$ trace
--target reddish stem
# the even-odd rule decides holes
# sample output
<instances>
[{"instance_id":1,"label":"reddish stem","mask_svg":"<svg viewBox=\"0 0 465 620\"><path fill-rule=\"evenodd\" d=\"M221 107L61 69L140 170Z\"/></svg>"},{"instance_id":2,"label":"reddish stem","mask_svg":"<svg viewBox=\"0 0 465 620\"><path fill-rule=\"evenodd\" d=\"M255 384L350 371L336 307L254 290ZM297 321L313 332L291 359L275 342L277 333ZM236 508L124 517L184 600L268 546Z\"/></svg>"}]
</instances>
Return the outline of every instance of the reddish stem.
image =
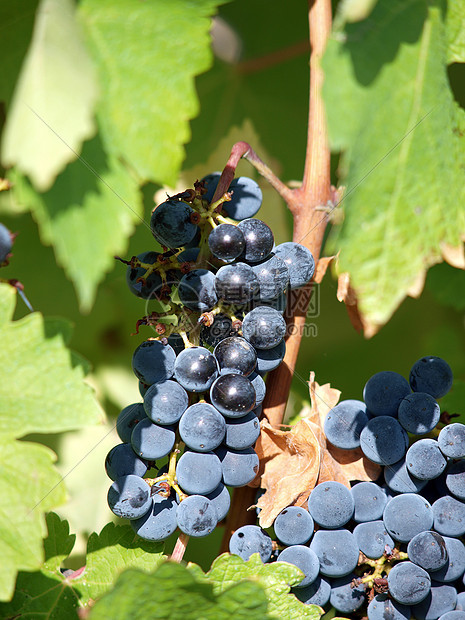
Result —
<instances>
[{"instance_id":1,"label":"reddish stem","mask_svg":"<svg viewBox=\"0 0 465 620\"><path fill-rule=\"evenodd\" d=\"M172 553L169 560L179 563L182 561L184 554L186 550L189 537L186 533L181 533L178 538Z\"/></svg>"}]
</instances>

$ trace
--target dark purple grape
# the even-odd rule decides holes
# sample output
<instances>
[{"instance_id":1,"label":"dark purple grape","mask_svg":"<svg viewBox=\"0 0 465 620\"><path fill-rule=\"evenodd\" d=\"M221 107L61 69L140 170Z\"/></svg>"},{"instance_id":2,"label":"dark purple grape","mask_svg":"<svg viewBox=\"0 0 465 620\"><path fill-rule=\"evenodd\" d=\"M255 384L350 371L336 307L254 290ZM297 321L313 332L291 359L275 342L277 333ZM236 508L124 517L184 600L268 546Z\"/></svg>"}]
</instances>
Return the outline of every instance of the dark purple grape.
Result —
<instances>
[{"instance_id":1,"label":"dark purple grape","mask_svg":"<svg viewBox=\"0 0 465 620\"><path fill-rule=\"evenodd\" d=\"M245 415L254 408L256 396L254 387L248 378L239 374L225 374L217 378L213 384L210 391L210 398L211 402L221 413L227 417L240 417Z\"/></svg>"},{"instance_id":2,"label":"dark purple grape","mask_svg":"<svg viewBox=\"0 0 465 620\"><path fill-rule=\"evenodd\" d=\"M194 494L181 501L177 508L177 521L179 529L187 535L195 537L203 537L211 533L217 525L218 519L214 504L206 496Z\"/></svg>"},{"instance_id":3,"label":"dark purple grape","mask_svg":"<svg viewBox=\"0 0 465 620\"><path fill-rule=\"evenodd\" d=\"M251 344L243 338L237 336L233 336L222 340L214 349L214 354L217 360L220 372L224 371L223 375L236 372L245 376L249 375L255 370L257 356L255 350Z\"/></svg>"},{"instance_id":4,"label":"dark purple grape","mask_svg":"<svg viewBox=\"0 0 465 620\"><path fill-rule=\"evenodd\" d=\"M218 447L225 437L226 427L225 419L218 410L211 405L205 402L200 402L190 406L183 414L179 423L179 431L182 441L191 449L200 452L208 452Z\"/></svg>"},{"instance_id":5,"label":"dark purple grape","mask_svg":"<svg viewBox=\"0 0 465 620\"><path fill-rule=\"evenodd\" d=\"M176 529L177 525L176 513L177 509L177 505L173 497L167 498L157 494L152 496L152 508L142 517L131 521L131 525L133 529L141 538L152 541L159 541L164 540L170 536Z\"/></svg>"},{"instance_id":6,"label":"dark purple grape","mask_svg":"<svg viewBox=\"0 0 465 620\"><path fill-rule=\"evenodd\" d=\"M128 475L116 479L111 486L108 492L107 498L108 504L113 513L121 518L132 519L140 518L150 510L152 506L151 488L143 478L133 475Z\"/></svg>"},{"instance_id":7,"label":"dark purple grape","mask_svg":"<svg viewBox=\"0 0 465 620\"><path fill-rule=\"evenodd\" d=\"M259 284L257 276L249 265L240 262L221 267L216 274L215 286L218 297L228 304L244 304L252 300L259 292Z\"/></svg>"},{"instance_id":8,"label":"dark purple grape","mask_svg":"<svg viewBox=\"0 0 465 620\"><path fill-rule=\"evenodd\" d=\"M203 347L195 346L186 349L179 354L174 365L174 371L175 377L180 385L190 392L203 392L208 390L218 375L218 369L216 359L212 353Z\"/></svg>"},{"instance_id":9,"label":"dark purple grape","mask_svg":"<svg viewBox=\"0 0 465 620\"><path fill-rule=\"evenodd\" d=\"M194 212L191 207L187 203L180 201L169 200L156 207L152 214L150 224L153 236L162 246L170 248L178 248L183 246L195 237L197 230L197 226L191 222L191 217Z\"/></svg>"},{"instance_id":10,"label":"dark purple grape","mask_svg":"<svg viewBox=\"0 0 465 620\"><path fill-rule=\"evenodd\" d=\"M210 232L208 239L208 243L210 250L214 256L221 260L228 262L240 256L245 248L245 240L242 232L239 227L231 224L221 224Z\"/></svg>"},{"instance_id":11,"label":"dark purple grape","mask_svg":"<svg viewBox=\"0 0 465 620\"><path fill-rule=\"evenodd\" d=\"M409 376L410 386L414 392L425 392L436 398L440 398L446 394L451 388L453 381L453 376L451 368L442 358L435 356L426 356L418 360L412 367Z\"/></svg>"},{"instance_id":12,"label":"dark purple grape","mask_svg":"<svg viewBox=\"0 0 465 620\"><path fill-rule=\"evenodd\" d=\"M273 254L265 260L257 264L251 265L259 281L260 291L260 302L270 302L283 295L289 284L289 271L284 261L278 256Z\"/></svg>"},{"instance_id":13,"label":"dark purple grape","mask_svg":"<svg viewBox=\"0 0 465 620\"><path fill-rule=\"evenodd\" d=\"M263 375L275 369L280 365L284 358L286 350L285 340L281 340L276 346L270 349L260 349L256 348L257 362L256 370L259 374Z\"/></svg>"},{"instance_id":14,"label":"dark purple grape","mask_svg":"<svg viewBox=\"0 0 465 620\"><path fill-rule=\"evenodd\" d=\"M223 480L225 485L233 487L241 487L250 483L255 478L259 468L259 460L257 455L253 448L249 448L242 450L234 450L221 446L214 450L221 463Z\"/></svg>"},{"instance_id":15,"label":"dark purple grape","mask_svg":"<svg viewBox=\"0 0 465 620\"><path fill-rule=\"evenodd\" d=\"M147 417L142 403L135 403L130 405L129 405L122 410L118 416L116 424L117 432L121 440L126 443L130 443L133 428L138 422Z\"/></svg>"},{"instance_id":16,"label":"dark purple grape","mask_svg":"<svg viewBox=\"0 0 465 620\"><path fill-rule=\"evenodd\" d=\"M173 349L169 344L164 345L159 340L147 340L139 345L133 354L132 365L133 370L138 379L147 385L162 382L173 377L176 354Z\"/></svg>"},{"instance_id":17,"label":"dark purple grape","mask_svg":"<svg viewBox=\"0 0 465 620\"><path fill-rule=\"evenodd\" d=\"M188 394L184 388L175 381L171 380L167 380L166 382L158 383L151 386L146 393L144 397L144 409L147 415L154 423L162 425L170 425L178 422L188 406L189 402Z\"/></svg>"},{"instance_id":18,"label":"dark purple grape","mask_svg":"<svg viewBox=\"0 0 465 620\"><path fill-rule=\"evenodd\" d=\"M264 306L259 306L245 315L242 326L243 337L251 343L255 348L262 349L270 349L275 347L280 343L284 336L286 331L286 324L284 319L280 313L272 308Z\"/></svg>"},{"instance_id":19,"label":"dark purple grape","mask_svg":"<svg viewBox=\"0 0 465 620\"><path fill-rule=\"evenodd\" d=\"M110 479L115 480L118 478L132 474L140 477L144 476L147 470L147 464L137 456L129 443L123 443L114 446L106 456L105 465L106 473Z\"/></svg>"},{"instance_id":20,"label":"dark purple grape","mask_svg":"<svg viewBox=\"0 0 465 620\"><path fill-rule=\"evenodd\" d=\"M272 251L274 244L274 239L272 231L266 223L260 220L252 218L241 220L238 225L243 234L245 241L245 247L243 255L244 260L251 263L256 263L266 258Z\"/></svg>"},{"instance_id":21,"label":"dark purple grape","mask_svg":"<svg viewBox=\"0 0 465 620\"><path fill-rule=\"evenodd\" d=\"M189 309L199 312L206 312L212 309L216 305L218 298L215 288L215 275L210 271L206 269L196 269L184 275L181 279L178 286L178 292L181 302Z\"/></svg>"},{"instance_id":22,"label":"dark purple grape","mask_svg":"<svg viewBox=\"0 0 465 620\"><path fill-rule=\"evenodd\" d=\"M274 250L275 255L282 259L286 265L289 271L290 283L291 290L300 288L307 284L312 278L315 268L315 262L312 253L305 247L300 244L293 242L286 242L277 246Z\"/></svg>"}]
</instances>

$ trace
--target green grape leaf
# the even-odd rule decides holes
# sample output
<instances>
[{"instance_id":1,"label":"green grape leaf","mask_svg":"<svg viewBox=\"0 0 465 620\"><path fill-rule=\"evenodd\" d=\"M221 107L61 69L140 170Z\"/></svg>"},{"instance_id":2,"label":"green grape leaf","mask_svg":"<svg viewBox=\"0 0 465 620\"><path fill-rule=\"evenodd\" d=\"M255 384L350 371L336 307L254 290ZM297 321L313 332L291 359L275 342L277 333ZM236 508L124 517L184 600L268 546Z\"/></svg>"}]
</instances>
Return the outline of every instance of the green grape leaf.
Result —
<instances>
[{"instance_id":1,"label":"green grape leaf","mask_svg":"<svg viewBox=\"0 0 465 620\"><path fill-rule=\"evenodd\" d=\"M84 373L80 365L74 366L72 354L65 347L58 320L45 320L40 313L34 312L17 321L11 320L14 311L16 296L15 289L3 283L0 287L0 339L2 343L0 354L0 366L2 370L2 380L0 384L0 437L22 437L29 433L55 433L80 428L97 422L102 419L102 413L95 399L91 388L83 383ZM66 339L68 327L65 321L63 322Z\"/></svg>"},{"instance_id":2,"label":"green grape leaf","mask_svg":"<svg viewBox=\"0 0 465 620\"><path fill-rule=\"evenodd\" d=\"M448 0L447 5L447 13L448 47L448 63L458 62L462 63L465 62L465 25L464 21L465 9L465 0Z\"/></svg>"},{"instance_id":3,"label":"green grape leaf","mask_svg":"<svg viewBox=\"0 0 465 620\"><path fill-rule=\"evenodd\" d=\"M13 592L17 571L22 570L31 571L36 569L41 565L44 555L42 540L46 532L43 516L43 512L65 501L66 495L65 489L61 482L61 477L53 467L55 456L52 451L45 447L37 444L16 441L2 435L0 439L0 491L3 507L0 517L0 556L2 560L0 568L0 600L9 600Z\"/></svg>"},{"instance_id":4,"label":"green grape leaf","mask_svg":"<svg viewBox=\"0 0 465 620\"><path fill-rule=\"evenodd\" d=\"M42 191L49 189L58 173L71 161L75 159L83 141L95 134L94 111L98 93L95 69L85 47L75 16L75 3L71 0L41 0L36 16L32 40L23 65L7 118L2 143L2 159L5 166L17 165L19 170L29 176L37 188Z\"/></svg>"},{"instance_id":5,"label":"green grape leaf","mask_svg":"<svg viewBox=\"0 0 465 620\"><path fill-rule=\"evenodd\" d=\"M128 239L134 228L134 222L141 220L141 202L137 187L124 165L115 158L106 156L98 136L83 145L82 160L71 162L59 176L51 189L43 193L36 192L26 178L15 169L8 175L14 186L11 192L14 200L21 205L28 204L39 224L42 241L47 244L53 244L57 260L64 268L66 273L75 285L82 310L89 310L95 298L97 285L114 265L114 255L126 252Z\"/></svg>"},{"instance_id":6,"label":"green grape leaf","mask_svg":"<svg viewBox=\"0 0 465 620\"><path fill-rule=\"evenodd\" d=\"M236 555L224 553L214 561L211 568L205 575L196 564L189 564L188 568L197 579L213 584L213 592L217 594L224 591L243 580L252 579L262 586L268 600L268 611L271 618L285 618L291 620L303 618L309 618L313 620L318 620L325 611L317 605L304 605L293 595L289 594L291 586L297 585L303 579L303 574L296 566L283 562L277 562L270 564L263 564L258 553L252 555L250 559L246 562Z\"/></svg>"},{"instance_id":7,"label":"green grape leaf","mask_svg":"<svg viewBox=\"0 0 465 620\"><path fill-rule=\"evenodd\" d=\"M258 582L247 580L236 583L220 592L215 592L212 584L196 579L190 570L183 566L172 562L165 562L153 574L146 574L133 570L128 570L120 576L113 589L96 603L89 615L90 620L108 619L119 620L141 617L141 609L144 618L174 620L250 620L268 620L266 596Z\"/></svg>"},{"instance_id":8,"label":"green grape leaf","mask_svg":"<svg viewBox=\"0 0 465 620\"><path fill-rule=\"evenodd\" d=\"M100 534L92 533L88 540L86 566L81 575L73 580L73 585L80 593L84 602L99 597L112 586L120 573L124 570L130 568L136 568L143 571L152 572L163 560L163 543L155 543L139 538L130 525L117 525L110 523L103 528ZM109 617L113 617L111 613Z\"/></svg>"},{"instance_id":9,"label":"green grape leaf","mask_svg":"<svg viewBox=\"0 0 465 620\"><path fill-rule=\"evenodd\" d=\"M69 522L50 512L47 516L48 536L44 541L45 561L38 572L18 573L17 585L14 597L11 602L0 606L0 617L13 617L17 615L34 617L34 613L50 613L49 617L55 620L77 620L77 610L88 605L91 599L95 599L109 590L121 572L127 568L136 568L142 571L152 572L162 561L163 544L144 541L137 537L129 525L117 526L109 523L99 535L94 533L89 537L86 563L85 567L69 574L63 574L60 569L61 565L73 549L75 535L69 535Z\"/></svg>"},{"instance_id":10,"label":"green grape leaf","mask_svg":"<svg viewBox=\"0 0 465 620\"><path fill-rule=\"evenodd\" d=\"M161 0L135 3L130 0L84 0L79 7L80 17L87 35L90 50L100 72L102 98L98 108L98 121L107 147L111 153L124 159L136 172L141 179L149 179L159 182L174 183L184 156L183 144L190 138L188 121L198 114L199 106L194 84L194 77L209 68L211 61L209 30L211 26L210 17L222 0L172 0L168 2Z\"/></svg>"},{"instance_id":11,"label":"green grape leaf","mask_svg":"<svg viewBox=\"0 0 465 620\"><path fill-rule=\"evenodd\" d=\"M333 230L330 246L340 252L338 273L349 273L352 288L355 292L366 335L372 335L387 321L407 294L418 295L421 290L427 268L454 254L454 249L461 247L461 236L465 234L465 186L463 182L463 113L454 102L448 81L445 55L447 35L440 7L418 0L409 3L394 0L378 3L367 21L348 25L330 41L323 62L325 77L324 95L327 109L330 138L333 148L345 150L340 171L346 188L343 200L345 218L341 226Z\"/></svg>"},{"instance_id":12,"label":"green grape leaf","mask_svg":"<svg viewBox=\"0 0 465 620\"><path fill-rule=\"evenodd\" d=\"M68 325L55 320L47 321L38 313L32 313L17 321L12 321L16 298L16 290L8 284L0 284L0 326L2 379L0 393L0 491L5 506L0 516L0 553L2 560L0 571L0 601L10 598L18 570L36 570L44 560L42 541L45 532L43 512L65 501L66 493L60 474L53 466L56 457L50 449L32 443L15 441L15 437L22 437L29 433L50 433L79 428L98 421L102 415L89 387L83 383L84 371L64 345L69 334ZM50 547L47 553L50 560L53 552ZM21 464L20 475L17 468L17 463Z\"/></svg>"},{"instance_id":13,"label":"green grape leaf","mask_svg":"<svg viewBox=\"0 0 465 620\"><path fill-rule=\"evenodd\" d=\"M44 542L45 561L44 568L49 571L59 571L60 567L63 562L70 554L74 547L76 536L69 533L69 525L67 521L60 518L56 513L49 512L46 517L48 535Z\"/></svg>"},{"instance_id":14,"label":"green grape leaf","mask_svg":"<svg viewBox=\"0 0 465 620\"><path fill-rule=\"evenodd\" d=\"M44 539L45 562L40 571L32 572L19 572L13 599L8 603L0 603L0 617L4 618L29 617L47 617L56 620L78 620L77 611L79 607L79 596L71 587L71 582L60 572L60 565L72 550L74 542L74 536L69 534L69 527L67 522L62 520L54 513L49 513L46 517L48 536Z\"/></svg>"}]
</instances>

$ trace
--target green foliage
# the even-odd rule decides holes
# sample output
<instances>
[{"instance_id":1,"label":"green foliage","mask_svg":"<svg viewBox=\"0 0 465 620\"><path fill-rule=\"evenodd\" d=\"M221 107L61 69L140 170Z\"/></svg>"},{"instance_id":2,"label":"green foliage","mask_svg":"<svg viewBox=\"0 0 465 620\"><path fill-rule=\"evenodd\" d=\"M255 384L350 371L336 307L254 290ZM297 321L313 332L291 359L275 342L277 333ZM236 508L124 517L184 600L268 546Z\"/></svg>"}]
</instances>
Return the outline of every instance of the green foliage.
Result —
<instances>
[{"instance_id":1,"label":"green foliage","mask_svg":"<svg viewBox=\"0 0 465 620\"><path fill-rule=\"evenodd\" d=\"M80 6L80 15L87 34L92 55L99 69L102 95L98 111L98 118L106 147L114 154L123 158L141 179L174 184L184 156L183 145L190 137L187 121L198 113L198 101L194 88L194 76L208 69L211 62L208 33L210 26L210 17L218 4L218 0L173 0L168 3L163 0L135 4L130 0L84 0Z\"/></svg>"},{"instance_id":2,"label":"green foliage","mask_svg":"<svg viewBox=\"0 0 465 620\"><path fill-rule=\"evenodd\" d=\"M278 562L270 564L263 564L258 553L252 555L250 559L246 562L237 555L223 554L214 561L210 570L204 575L199 567L190 563L188 567L197 579L213 584L215 594L225 592L241 579L252 579L264 588L268 602L268 611L271 618L285 618L290 620L304 618L318 620L324 611L319 607L314 605L305 605L293 596L289 594L291 586L297 585L302 579L303 574L296 566L282 562Z\"/></svg>"},{"instance_id":3,"label":"green foliage","mask_svg":"<svg viewBox=\"0 0 465 620\"><path fill-rule=\"evenodd\" d=\"M114 620L132 618L136 620L146 618L173 620L197 620L198 618L215 620L242 619L266 620L271 617L267 614L267 603L265 594L258 583L246 580L234 584L222 592L216 594L212 585L197 580L187 568L175 563L164 563L152 574L143 574L135 570L126 571L117 581L112 591L101 599L92 610L90 616L92 620L112 618Z\"/></svg>"},{"instance_id":4,"label":"green foliage","mask_svg":"<svg viewBox=\"0 0 465 620\"><path fill-rule=\"evenodd\" d=\"M332 146L343 151L342 174L346 189L343 200L345 219L339 231L333 235L332 248L340 251L340 272L350 272L352 284L357 292L360 310L373 331L387 321L402 300L424 275L425 268L441 260L444 246L459 247L465 230L463 170L464 141L459 128L463 121L463 112L455 103L449 86L446 68L448 32L443 11L438 5L419 1L407 3L397 0L390 2L379 2L367 20L354 24L349 24L330 41L324 60L325 80L324 89Z\"/></svg>"},{"instance_id":5,"label":"green foliage","mask_svg":"<svg viewBox=\"0 0 465 620\"><path fill-rule=\"evenodd\" d=\"M95 71L82 39L74 14L74 0L42 0L38 9L31 44L24 62L4 131L2 148L4 165L9 166L16 164L22 172L28 174L36 187L42 191L49 189L58 173L71 161L81 149L81 143L95 133L94 108L97 98L97 85ZM79 66L79 72L74 71L75 65Z\"/></svg>"},{"instance_id":6,"label":"green foliage","mask_svg":"<svg viewBox=\"0 0 465 620\"><path fill-rule=\"evenodd\" d=\"M20 71L3 134L2 161L4 166L17 165L9 176L13 183L12 197L2 198L15 213L31 209L39 225L42 241L53 245L57 259L75 285L82 309L87 312L94 302L97 286L113 264L113 255L125 253L128 239L142 214L136 179L175 183L184 155L183 145L190 137L188 121L198 113L199 106L193 79L211 64L208 30L210 26L209 18L219 4L217 0L134 3L129 0L85 1L79 4L77 20L73 1L42 0L37 11L33 37ZM22 58L34 5L29 4L26 18L16 19L4 8L5 16L18 36L17 50L12 54L10 36L0 43L0 51L8 59L13 56L7 77L14 78L19 70L18 56ZM0 83L0 93L8 101L11 85ZM96 131L97 124L100 135L83 145Z\"/></svg>"},{"instance_id":7,"label":"green foliage","mask_svg":"<svg viewBox=\"0 0 465 620\"><path fill-rule=\"evenodd\" d=\"M70 327L62 321L55 320L47 321L38 313L33 313L19 321L11 321L16 301L16 289L3 283L0 287L0 324L2 380L0 390L0 488L4 508L0 516L0 554L2 558L0 573L0 601L11 597L17 570L36 570L43 560L42 540L44 533L43 512L65 501L65 490L57 471L52 467L56 455L43 446L14 440L33 432L46 433L75 429L97 422L101 414L90 390L83 382L84 372L77 359L64 347Z\"/></svg>"},{"instance_id":8,"label":"green foliage","mask_svg":"<svg viewBox=\"0 0 465 620\"><path fill-rule=\"evenodd\" d=\"M447 21L448 43L448 63L458 62L461 63L465 62L465 26L463 18L465 11L465 4L464 0L448 0L447 5Z\"/></svg>"},{"instance_id":9,"label":"green foliage","mask_svg":"<svg viewBox=\"0 0 465 620\"><path fill-rule=\"evenodd\" d=\"M113 585L118 575L127 568L136 568L140 570L149 572L153 571L162 560L163 544L150 542L139 538L128 524L123 526L109 523L104 528L100 534L93 533L89 538L87 550L86 568L83 574L72 582L86 601L99 597Z\"/></svg>"},{"instance_id":10,"label":"green foliage","mask_svg":"<svg viewBox=\"0 0 465 620\"><path fill-rule=\"evenodd\" d=\"M125 568L132 567L144 571L153 571L162 560L162 545L158 543L148 543L137 538L130 526L115 526L109 523L99 535L93 533L88 542L86 569L67 576L60 571L61 566L73 549L75 536L69 534L69 527L67 521L61 520L55 513L49 513L47 517L48 537L44 540L45 560L39 571L26 573L19 573L15 595L10 603L0 604L0 617L13 617L17 615L34 617L38 614L47 614L47 617L56 620L78 620L77 610L88 605L90 600L105 593Z\"/></svg>"},{"instance_id":11,"label":"green foliage","mask_svg":"<svg viewBox=\"0 0 465 620\"><path fill-rule=\"evenodd\" d=\"M123 165L114 157L109 156L104 152L99 136L84 144L82 159L70 163L58 177L51 189L43 193L37 193L26 178L14 170L10 176L15 185L15 201L19 203L21 211L27 204L39 224L43 243L53 244L58 262L64 267L67 274L74 282L83 310L89 310L94 300L97 287L104 273L114 265L114 254L124 253L128 237L141 217L140 197L135 184L128 175ZM90 170L83 162L92 162Z\"/></svg>"}]
</instances>

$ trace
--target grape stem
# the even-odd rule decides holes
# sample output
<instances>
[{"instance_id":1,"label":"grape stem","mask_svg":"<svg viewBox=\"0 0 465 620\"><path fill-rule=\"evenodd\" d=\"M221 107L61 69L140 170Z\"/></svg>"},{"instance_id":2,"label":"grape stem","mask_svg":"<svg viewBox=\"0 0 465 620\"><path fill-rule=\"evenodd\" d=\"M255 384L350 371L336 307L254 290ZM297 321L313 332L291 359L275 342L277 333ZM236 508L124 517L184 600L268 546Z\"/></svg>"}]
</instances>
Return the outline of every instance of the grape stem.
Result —
<instances>
[{"instance_id":1,"label":"grape stem","mask_svg":"<svg viewBox=\"0 0 465 620\"><path fill-rule=\"evenodd\" d=\"M229 159L219 181L213 200L217 199L228 190L240 157L247 159L281 195L293 216L293 241L301 244L310 249L317 263L320 256L328 215L317 208L327 204L332 197L330 178L330 151L328 142L325 111L321 92L323 80L323 74L320 63L331 29L331 0L308 0L309 37L311 50L310 57L310 78L309 109L306 153L302 186L292 189L281 182L246 142L239 142L233 146ZM291 292L288 305L293 311L287 319L286 355L281 365L268 375L266 396L263 406L263 414L274 427L282 423L306 320L313 282L305 287ZM227 552L231 534L242 525L255 523L256 514L246 510L254 503L255 489L248 487L234 489L232 506L227 519L221 550Z\"/></svg>"}]
</instances>

